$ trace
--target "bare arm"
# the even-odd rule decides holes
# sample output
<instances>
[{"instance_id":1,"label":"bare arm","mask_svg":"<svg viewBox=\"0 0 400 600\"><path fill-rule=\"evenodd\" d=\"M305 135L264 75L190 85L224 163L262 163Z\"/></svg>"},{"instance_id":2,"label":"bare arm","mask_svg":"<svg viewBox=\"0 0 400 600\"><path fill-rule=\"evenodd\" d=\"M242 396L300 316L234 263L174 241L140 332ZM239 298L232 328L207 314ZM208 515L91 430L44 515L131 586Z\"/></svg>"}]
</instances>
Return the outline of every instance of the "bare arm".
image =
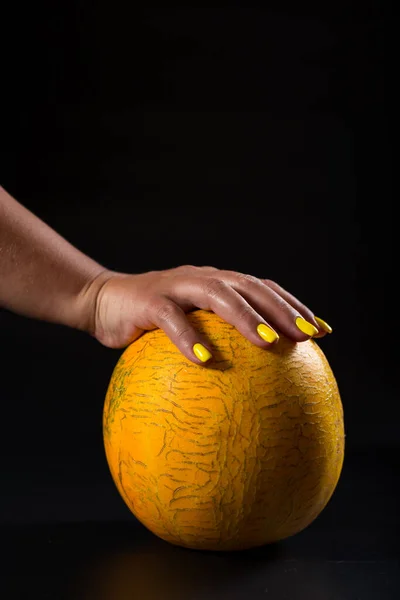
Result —
<instances>
[{"instance_id":1,"label":"bare arm","mask_svg":"<svg viewBox=\"0 0 400 600\"><path fill-rule=\"evenodd\" d=\"M185 313L198 308L213 311L235 327L254 344L266 349L279 340L279 331L295 341L301 342L313 337L321 337L331 332L330 326L275 282L232 271L186 265L173 269L137 274L116 273L106 269L74 247L0 188L0 306L26 316L53 322L87 331L108 347L124 347L146 331L157 327L162 328L185 356L199 365L211 359L212 350L207 341L190 323Z\"/></svg>"},{"instance_id":2,"label":"bare arm","mask_svg":"<svg viewBox=\"0 0 400 600\"><path fill-rule=\"evenodd\" d=\"M4 189L0 186L0 306L23 315L57 323L80 329L89 329L90 310L88 304L90 299L86 293L92 281L105 269L74 247L46 224L10 196Z\"/></svg>"}]
</instances>

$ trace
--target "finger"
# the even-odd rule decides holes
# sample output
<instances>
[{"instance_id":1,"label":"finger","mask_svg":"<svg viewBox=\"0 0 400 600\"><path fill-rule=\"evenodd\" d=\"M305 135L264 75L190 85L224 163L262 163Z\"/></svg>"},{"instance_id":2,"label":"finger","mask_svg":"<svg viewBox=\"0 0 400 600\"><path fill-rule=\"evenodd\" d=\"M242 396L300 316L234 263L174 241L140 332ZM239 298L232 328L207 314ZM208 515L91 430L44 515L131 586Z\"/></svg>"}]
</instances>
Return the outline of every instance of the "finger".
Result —
<instances>
[{"instance_id":1,"label":"finger","mask_svg":"<svg viewBox=\"0 0 400 600\"><path fill-rule=\"evenodd\" d=\"M234 289L223 281L214 277L209 276L201 278L183 279L179 282L175 282L173 292L173 300L178 303L182 297L194 306L206 310L211 310L233 326L255 345L265 348L277 341L279 336L272 326Z\"/></svg>"},{"instance_id":2,"label":"finger","mask_svg":"<svg viewBox=\"0 0 400 600\"><path fill-rule=\"evenodd\" d=\"M313 312L294 296L272 280L264 279L260 280L266 285L275 291L298 311L305 319L313 324L318 330L318 335L312 336L317 338L324 337L328 333L332 333L332 328L327 322L315 316Z\"/></svg>"},{"instance_id":3,"label":"finger","mask_svg":"<svg viewBox=\"0 0 400 600\"><path fill-rule=\"evenodd\" d=\"M332 328L327 322L320 318L314 315L314 319L316 322L319 330L319 334L314 337L319 338L325 337L328 334L332 333L333 329Z\"/></svg>"},{"instance_id":4,"label":"finger","mask_svg":"<svg viewBox=\"0 0 400 600\"><path fill-rule=\"evenodd\" d=\"M319 330L315 325L304 318L302 314L274 290L255 277L232 272L222 272L222 277L230 283L235 290L243 296L252 307L266 320L279 331L294 341L304 341L317 334Z\"/></svg>"},{"instance_id":5,"label":"finger","mask_svg":"<svg viewBox=\"0 0 400 600\"><path fill-rule=\"evenodd\" d=\"M168 298L158 298L158 299L149 305L149 317L154 324L165 332L168 337L187 358L196 364L203 365L212 359L212 350L208 342L195 329L189 321L184 311L174 302Z\"/></svg>"}]
</instances>

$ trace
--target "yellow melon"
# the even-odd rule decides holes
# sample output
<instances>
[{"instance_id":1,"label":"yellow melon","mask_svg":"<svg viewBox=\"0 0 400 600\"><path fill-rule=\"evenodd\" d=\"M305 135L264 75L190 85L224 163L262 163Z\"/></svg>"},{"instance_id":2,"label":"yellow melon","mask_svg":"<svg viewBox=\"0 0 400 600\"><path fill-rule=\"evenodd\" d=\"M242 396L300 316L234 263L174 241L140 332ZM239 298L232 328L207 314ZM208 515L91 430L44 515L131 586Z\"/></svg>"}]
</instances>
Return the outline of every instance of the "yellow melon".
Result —
<instances>
[{"instance_id":1,"label":"yellow melon","mask_svg":"<svg viewBox=\"0 0 400 600\"><path fill-rule=\"evenodd\" d=\"M185 358L161 330L147 332L124 351L114 370L106 396L103 425L106 455L113 479L122 497L133 514L152 532L168 542L190 548L216 550L240 550L275 542L301 531L317 517L332 496L341 472L344 454L344 433L343 410L336 381L327 360L317 343L312 340L296 344L283 337L271 349L263 350L253 345L235 329L213 313L198 310L188 317L209 340L214 348L214 360L206 366L198 366Z\"/></svg>"}]
</instances>

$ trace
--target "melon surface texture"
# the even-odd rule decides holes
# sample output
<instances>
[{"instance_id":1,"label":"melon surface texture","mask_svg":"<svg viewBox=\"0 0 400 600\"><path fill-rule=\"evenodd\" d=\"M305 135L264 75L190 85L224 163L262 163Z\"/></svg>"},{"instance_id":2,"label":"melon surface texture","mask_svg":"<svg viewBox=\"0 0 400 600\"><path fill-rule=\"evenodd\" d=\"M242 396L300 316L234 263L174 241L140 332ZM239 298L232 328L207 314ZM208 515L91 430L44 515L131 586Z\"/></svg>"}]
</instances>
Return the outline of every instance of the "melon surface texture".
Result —
<instances>
[{"instance_id":1,"label":"melon surface texture","mask_svg":"<svg viewBox=\"0 0 400 600\"><path fill-rule=\"evenodd\" d=\"M318 516L332 496L340 476L344 455L344 433L343 410L337 384L329 364L318 344L312 340L296 344L283 337L271 349L265 350L254 346L235 329L213 313L197 310L189 315L191 322L212 342L214 360L205 366L198 366L186 359L161 330L147 332L124 351L113 372L106 396L103 415L104 440L107 459L114 482L129 509L149 530L166 541L185 547L208 550L242 550L274 542L300 532Z\"/></svg>"}]
</instances>

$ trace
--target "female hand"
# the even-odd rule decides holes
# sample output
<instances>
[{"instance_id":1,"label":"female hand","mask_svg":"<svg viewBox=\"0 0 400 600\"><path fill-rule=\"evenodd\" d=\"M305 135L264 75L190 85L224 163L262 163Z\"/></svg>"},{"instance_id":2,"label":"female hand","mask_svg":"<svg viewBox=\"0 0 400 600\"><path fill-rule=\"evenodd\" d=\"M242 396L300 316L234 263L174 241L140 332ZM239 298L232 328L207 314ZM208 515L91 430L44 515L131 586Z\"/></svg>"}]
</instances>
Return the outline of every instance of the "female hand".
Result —
<instances>
[{"instance_id":1,"label":"female hand","mask_svg":"<svg viewBox=\"0 0 400 600\"><path fill-rule=\"evenodd\" d=\"M187 358L198 364L206 363L212 356L209 344L193 327L185 313L198 308L212 311L234 327L254 344L265 349L278 340L280 332L298 343L313 337L321 337L333 330L326 322L314 316L311 310L273 281L262 279L236 272L208 267L182 266L177 268L134 275L124 274L107 271L97 277L86 292L90 297L93 314L91 320L92 333L105 347L122 348L139 337L145 331L160 327Z\"/></svg>"}]
</instances>

